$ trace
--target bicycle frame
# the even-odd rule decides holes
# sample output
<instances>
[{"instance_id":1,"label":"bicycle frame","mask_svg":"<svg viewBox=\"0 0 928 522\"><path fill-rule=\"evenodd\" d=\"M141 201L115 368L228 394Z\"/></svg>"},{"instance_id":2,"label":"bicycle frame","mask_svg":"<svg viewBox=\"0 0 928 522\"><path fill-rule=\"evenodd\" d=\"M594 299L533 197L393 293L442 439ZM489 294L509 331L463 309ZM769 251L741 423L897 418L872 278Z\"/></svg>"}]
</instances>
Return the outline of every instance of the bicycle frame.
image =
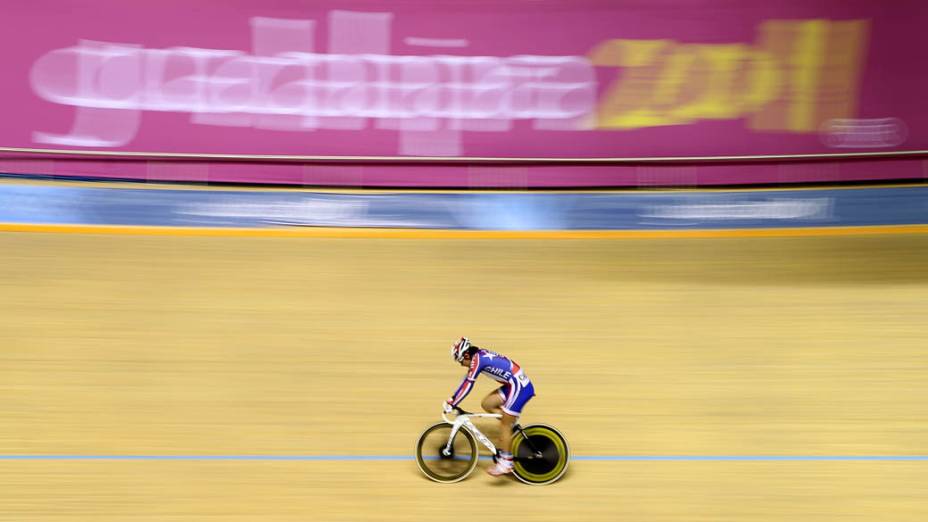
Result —
<instances>
[{"instance_id":1,"label":"bicycle frame","mask_svg":"<svg viewBox=\"0 0 928 522\"><path fill-rule=\"evenodd\" d=\"M451 448L454 437L462 427L474 435L491 453L495 457L497 453L497 447L470 421L470 417L497 418L501 418L501 414L481 413L466 413L462 410L458 410L459 412L454 420L449 419L446 413L442 413L442 419L453 426L448 442L441 452L448 457L451 453ZM536 458L541 458L541 453L524 433L519 425L516 425L515 429L523 434L525 442Z\"/></svg>"},{"instance_id":2,"label":"bicycle frame","mask_svg":"<svg viewBox=\"0 0 928 522\"><path fill-rule=\"evenodd\" d=\"M470 419L472 417L495 418L501 418L501 415L488 413L474 413L458 414L454 420L449 419L445 413L442 413L442 417L445 422L452 424L452 428L448 443L442 451L446 455L450 455L453 440L458 431L462 428L466 429L476 437L478 441L484 445L491 453L492 455L496 455L497 451L496 447L473 423Z\"/></svg>"}]
</instances>

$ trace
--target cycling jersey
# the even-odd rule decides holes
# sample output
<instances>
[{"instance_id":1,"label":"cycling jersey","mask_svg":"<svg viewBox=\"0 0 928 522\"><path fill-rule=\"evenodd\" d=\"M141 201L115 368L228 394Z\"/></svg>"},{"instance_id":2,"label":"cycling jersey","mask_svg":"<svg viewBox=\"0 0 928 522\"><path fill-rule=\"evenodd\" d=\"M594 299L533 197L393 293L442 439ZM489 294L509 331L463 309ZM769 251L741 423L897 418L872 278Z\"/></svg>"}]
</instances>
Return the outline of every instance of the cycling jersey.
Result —
<instances>
[{"instance_id":1,"label":"cycling jersey","mask_svg":"<svg viewBox=\"0 0 928 522\"><path fill-rule=\"evenodd\" d=\"M452 397L448 402L453 406L457 406L470 393L477 378L480 374L484 374L503 385L498 390L504 400L502 410L511 415L518 416L521 412L523 406L534 394L534 388L531 382L516 362L504 356L486 349L481 349L472 358L469 369L462 382Z\"/></svg>"}]
</instances>

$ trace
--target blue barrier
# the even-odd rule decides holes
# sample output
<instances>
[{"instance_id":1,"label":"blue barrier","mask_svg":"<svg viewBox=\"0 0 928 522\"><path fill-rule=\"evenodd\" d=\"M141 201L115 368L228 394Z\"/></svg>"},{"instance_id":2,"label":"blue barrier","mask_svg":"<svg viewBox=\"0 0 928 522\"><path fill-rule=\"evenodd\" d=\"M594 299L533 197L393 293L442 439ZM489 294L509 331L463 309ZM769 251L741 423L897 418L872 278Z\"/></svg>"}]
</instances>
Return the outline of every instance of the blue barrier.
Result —
<instances>
[{"instance_id":1,"label":"blue barrier","mask_svg":"<svg viewBox=\"0 0 928 522\"><path fill-rule=\"evenodd\" d=\"M481 230L647 230L811 227L928 224L928 186L838 189L774 190L532 193L484 192L439 193L327 193L296 191L197 190L56 185L1 184L0 189L0 222L5 223L206 227L286 227L291 226L407 228Z\"/></svg>"}]
</instances>

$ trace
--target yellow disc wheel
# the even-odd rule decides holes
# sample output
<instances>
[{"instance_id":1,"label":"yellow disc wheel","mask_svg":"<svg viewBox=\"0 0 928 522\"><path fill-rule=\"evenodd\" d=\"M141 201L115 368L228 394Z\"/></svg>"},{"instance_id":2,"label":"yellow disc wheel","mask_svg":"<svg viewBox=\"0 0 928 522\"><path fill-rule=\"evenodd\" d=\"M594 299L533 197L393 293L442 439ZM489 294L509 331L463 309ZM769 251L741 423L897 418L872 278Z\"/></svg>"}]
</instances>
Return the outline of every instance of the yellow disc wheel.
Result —
<instances>
[{"instance_id":1,"label":"yellow disc wheel","mask_svg":"<svg viewBox=\"0 0 928 522\"><path fill-rule=\"evenodd\" d=\"M561 478L567 469L569 461L569 449L566 439L555 428L545 425L532 425L514 433L512 450L514 458L514 474L520 480L526 483L537 485L549 484Z\"/></svg>"}]
</instances>

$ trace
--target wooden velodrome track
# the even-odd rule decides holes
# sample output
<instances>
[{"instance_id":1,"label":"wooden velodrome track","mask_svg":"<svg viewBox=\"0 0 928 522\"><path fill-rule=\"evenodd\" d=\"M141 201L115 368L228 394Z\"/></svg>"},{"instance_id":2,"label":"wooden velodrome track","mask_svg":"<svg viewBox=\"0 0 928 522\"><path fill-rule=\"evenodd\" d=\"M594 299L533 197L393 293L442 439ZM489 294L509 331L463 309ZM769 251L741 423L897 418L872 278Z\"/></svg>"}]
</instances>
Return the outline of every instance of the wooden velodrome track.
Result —
<instances>
[{"instance_id":1,"label":"wooden velodrome track","mask_svg":"<svg viewBox=\"0 0 928 522\"><path fill-rule=\"evenodd\" d=\"M405 521L518 516L521 520L738 521L923 521L928 519L928 461L775 460L707 461L621 461L596 458L631 456L928 456L928 235L788 238L541 240L237 238L70 234L0 233L0 455L0 521ZM351 456L410 456L419 431L437 419L440 405L463 373L448 360L448 345L461 334L516 358L539 389L523 421L549 421L565 431L577 459L562 482L542 488L491 478L480 471L460 484L439 485L422 478L412 460L350 460ZM336 460L65 460L67 456L127 456L341 456ZM475 407L491 385L480 381L465 405ZM46 460L9 457L56 455Z\"/></svg>"}]
</instances>

